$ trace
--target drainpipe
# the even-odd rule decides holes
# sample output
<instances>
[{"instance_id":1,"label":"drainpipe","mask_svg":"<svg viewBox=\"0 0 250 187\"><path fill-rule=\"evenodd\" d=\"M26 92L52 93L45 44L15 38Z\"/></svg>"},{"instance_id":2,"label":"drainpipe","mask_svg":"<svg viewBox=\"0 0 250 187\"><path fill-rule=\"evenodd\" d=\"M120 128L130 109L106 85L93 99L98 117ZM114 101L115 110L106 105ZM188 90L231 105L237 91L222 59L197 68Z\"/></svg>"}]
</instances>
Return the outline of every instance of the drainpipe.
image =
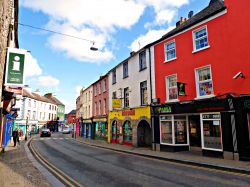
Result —
<instances>
[{"instance_id":1,"label":"drainpipe","mask_svg":"<svg viewBox=\"0 0 250 187\"><path fill-rule=\"evenodd\" d=\"M152 74L151 59L151 45L149 48L149 68L150 84L150 102L151 118L150 118L152 133L152 150L154 150L155 152L156 148L155 144L154 129L154 111L152 107Z\"/></svg>"}]
</instances>

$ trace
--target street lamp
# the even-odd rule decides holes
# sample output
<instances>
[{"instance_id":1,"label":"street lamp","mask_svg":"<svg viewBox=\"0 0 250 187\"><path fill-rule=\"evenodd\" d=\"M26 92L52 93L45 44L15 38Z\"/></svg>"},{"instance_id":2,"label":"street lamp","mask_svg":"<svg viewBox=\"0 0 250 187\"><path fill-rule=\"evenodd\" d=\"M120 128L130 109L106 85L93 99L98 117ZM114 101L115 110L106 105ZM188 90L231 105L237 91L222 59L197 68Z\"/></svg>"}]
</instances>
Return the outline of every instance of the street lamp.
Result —
<instances>
[{"instance_id":1,"label":"street lamp","mask_svg":"<svg viewBox=\"0 0 250 187\"><path fill-rule=\"evenodd\" d=\"M27 136L28 130L27 132L28 126L28 115L26 118L26 130L25 137L25 141L27 141Z\"/></svg>"}]
</instances>

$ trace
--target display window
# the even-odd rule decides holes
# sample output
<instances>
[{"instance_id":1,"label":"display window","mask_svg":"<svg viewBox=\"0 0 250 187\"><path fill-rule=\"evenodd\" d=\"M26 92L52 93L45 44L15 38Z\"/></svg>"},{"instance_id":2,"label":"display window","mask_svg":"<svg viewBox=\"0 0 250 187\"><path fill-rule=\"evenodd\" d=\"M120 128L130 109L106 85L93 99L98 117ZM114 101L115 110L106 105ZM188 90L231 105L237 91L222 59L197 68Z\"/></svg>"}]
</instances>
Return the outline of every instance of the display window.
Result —
<instances>
[{"instance_id":1,"label":"display window","mask_svg":"<svg viewBox=\"0 0 250 187\"><path fill-rule=\"evenodd\" d=\"M202 118L202 138L202 148L205 149L218 150L222 151L222 140L221 129L221 125L220 114L218 113L210 113L208 114L201 114Z\"/></svg>"},{"instance_id":2,"label":"display window","mask_svg":"<svg viewBox=\"0 0 250 187\"><path fill-rule=\"evenodd\" d=\"M162 144L181 145L186 145L188 144L187 137L187 117L184 115L176 116L170 115L172 116L161 116L160 119L160 128L161 132L160 134L161 142Z\"/></svg>"}]
</instances>

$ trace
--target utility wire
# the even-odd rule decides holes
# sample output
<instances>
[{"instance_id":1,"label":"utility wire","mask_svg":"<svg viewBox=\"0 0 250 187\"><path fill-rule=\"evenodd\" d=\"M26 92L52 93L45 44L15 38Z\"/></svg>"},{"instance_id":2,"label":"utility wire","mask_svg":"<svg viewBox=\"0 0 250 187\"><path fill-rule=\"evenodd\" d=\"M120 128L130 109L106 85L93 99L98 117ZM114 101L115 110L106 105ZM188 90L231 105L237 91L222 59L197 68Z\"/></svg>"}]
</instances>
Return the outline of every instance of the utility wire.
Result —
<instances>
[{"instance_id":1,"label":"utility wire","mask_svg":"<svg viewBox=\"0 0 250 187\"><path fill-rule=\"evenodd\" d=\"M93 43L93 46L96 42L95 41L83 38L82 38L75 36L63 33L62 33L55 31L41 28L30 25L25 24L18 22L17 22L18 24L25 27L29 27L34 29L41 30L49 32L56 34L65 36L70 37L77 39L83 40L86 41Z\"/></svg>"}]
</instances>

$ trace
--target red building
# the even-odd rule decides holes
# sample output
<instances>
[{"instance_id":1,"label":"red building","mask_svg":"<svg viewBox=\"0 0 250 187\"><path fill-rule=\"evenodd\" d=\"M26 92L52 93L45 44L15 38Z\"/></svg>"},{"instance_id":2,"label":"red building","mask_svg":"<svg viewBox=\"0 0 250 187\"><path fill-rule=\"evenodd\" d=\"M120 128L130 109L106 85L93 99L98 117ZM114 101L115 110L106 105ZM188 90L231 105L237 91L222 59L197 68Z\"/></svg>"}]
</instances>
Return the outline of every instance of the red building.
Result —
<instances>
[{"instance_id":1,"label":"red building","mask_svg":"<svg viewBox=\"0 0 250 187\"><path fill-rule=\"evenodd\" d=\"M246 22L250 16L250 12L248 8L250 5L250 0L234 1L224 0L211 0L209 5L204 9L193 16L191 11L188 18L183 18L176 24L176 28L165 35L159 40L154 43L155 79L156 98L160 98L160 105L153 107L155 115L160 117L155 119L155 142L158 143L161 150L169 150L174 151L195 149L196 150L201 150L204 155L215 155L221 157L234 157L239 155L241 160L250 159L250 58L249 51L250 34L250 25Z\"/></svg>"},{"instance_id":2,"label":"red building","mask_svg":"<svg viewBox=\"0 0 250 187\"><path fill-rule=\"evenodd\" d=\"M79 124L77 128L76 127L76 121L77 123L76 114L76 110L72 110L69 114L68 112L68 124L71 128L75 129L76 128L75 134L79 134Z\"/></svg>"},{"instance_id":3,"label":"red building","mask_svg":"<svg viewBox=\"0 0 250 187\"><path fill-rule=\"evenodd\" d=\"M102 76L101 76L99 80L92 84L93 86L93 124L95 131L95 139L98 139L107 140L108 132L107 116L108 112L108 76L106 75Z\"/></svg>"}]
</instances>

